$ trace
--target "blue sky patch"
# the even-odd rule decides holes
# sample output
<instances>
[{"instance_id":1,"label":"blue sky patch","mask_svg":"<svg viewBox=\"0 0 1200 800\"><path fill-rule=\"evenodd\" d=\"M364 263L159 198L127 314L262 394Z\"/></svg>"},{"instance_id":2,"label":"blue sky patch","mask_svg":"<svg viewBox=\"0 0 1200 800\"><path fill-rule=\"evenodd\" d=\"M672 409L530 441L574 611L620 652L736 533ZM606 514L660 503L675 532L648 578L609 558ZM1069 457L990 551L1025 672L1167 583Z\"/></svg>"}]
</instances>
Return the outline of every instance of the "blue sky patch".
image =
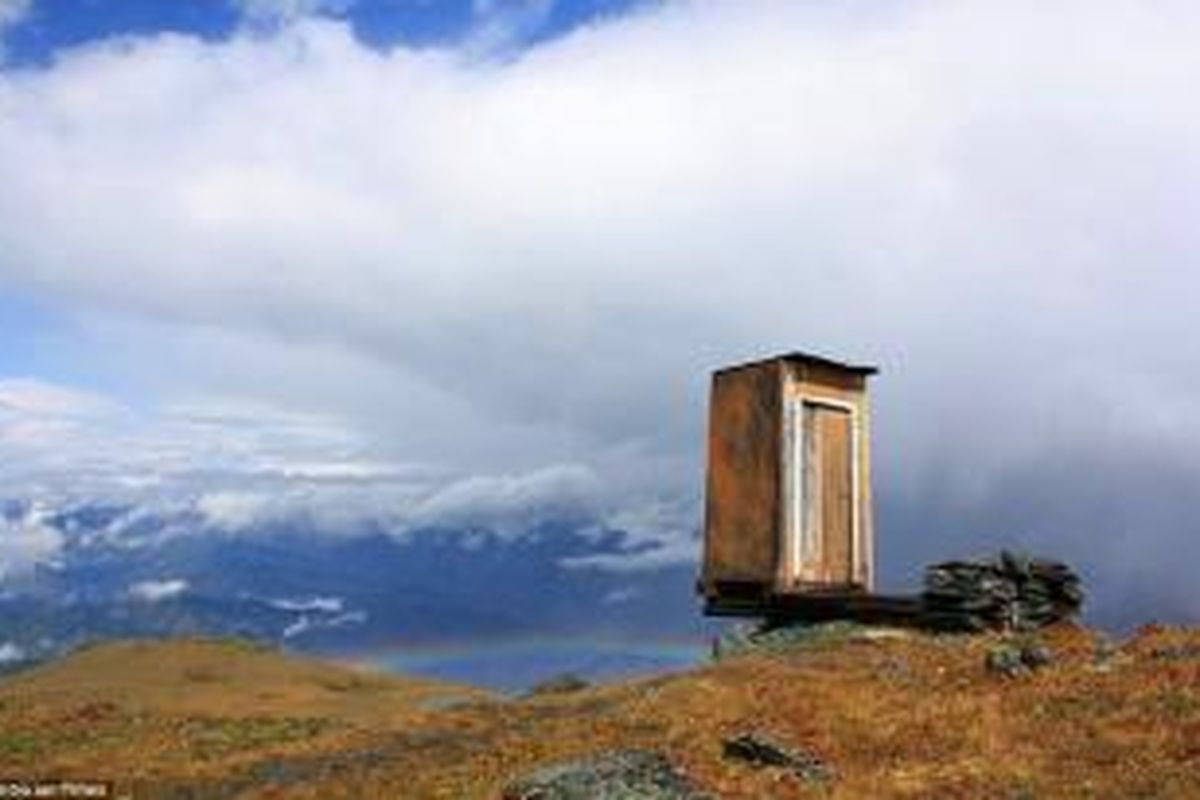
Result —
<instances>
[{"instance_id":1,"label":"blue sky patch","mask_svg":"<svg viewBox=\"0 0 1200 800\"><path fill-rule=\"evenodd\" d=\"M513 25L522 45L529 45L559 36L580 26L648 4L645 0L376 0L343 0L339 2L305 2L298 0L118 0L33 0L27 12L5 32L0 29L9 65L48 64L56 51L116 36L133 35L141 36L164 32L184 33L212 41L226 38L245 26L258 27L299 15L293 8L348 21L359 40L380 50L398 46L451 46L470 37L480 26L497 23ZM274 14L264 10L273 8L282 9Z\"/></svg>"}]
</instances>

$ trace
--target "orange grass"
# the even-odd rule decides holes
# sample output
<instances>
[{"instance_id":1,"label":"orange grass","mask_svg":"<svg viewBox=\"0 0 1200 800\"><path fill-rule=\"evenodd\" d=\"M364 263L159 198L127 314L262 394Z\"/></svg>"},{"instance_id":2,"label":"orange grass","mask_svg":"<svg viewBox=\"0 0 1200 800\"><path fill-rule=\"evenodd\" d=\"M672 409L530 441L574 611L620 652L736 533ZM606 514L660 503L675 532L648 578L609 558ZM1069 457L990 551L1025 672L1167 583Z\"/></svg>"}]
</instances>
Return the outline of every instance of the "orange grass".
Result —
<instances>
[{"instance_id":1,"label":"orange grass","mask_svg":"<svg viewBox=\"0 0 1200 800\"><path fill-rule=\"evenodd\" d=\"M1096 636L1081 627L1061 626L1040 636L1056 656L1052 665L1019 678L1003 678L984 670L986 653L1000 638L910 635L880 638L854 634L731 659L687 672L562 694L511 701L469 688L349 670L239 645L210 641L126 643L91 648L54 665L0 682L0 775L109 779L140 797L167 796L182 788L201 796L274 797L493 798L506 783L542 765L617 747L662 749L702 788L722 798L889 798L1200 797L1200 630L1151 627L1099 658ZM821 756L837 774L829 784L809 785L776 770L758 770L721 758L721 738L752 729ZM425 701L448 696L467 704L438 711Z\"/></svg>"}]
</instances>

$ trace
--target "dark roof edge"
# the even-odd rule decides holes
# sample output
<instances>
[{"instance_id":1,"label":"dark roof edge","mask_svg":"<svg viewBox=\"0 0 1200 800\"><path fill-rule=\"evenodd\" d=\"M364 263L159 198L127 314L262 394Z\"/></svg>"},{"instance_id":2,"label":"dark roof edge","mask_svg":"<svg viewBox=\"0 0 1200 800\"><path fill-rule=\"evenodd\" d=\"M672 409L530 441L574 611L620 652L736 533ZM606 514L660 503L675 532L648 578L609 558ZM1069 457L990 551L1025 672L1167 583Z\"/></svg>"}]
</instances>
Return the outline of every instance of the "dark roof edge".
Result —
<instances>
[{"instance_id":1,"label":"dark roof edge","mask_svg":"<svg viewBox=\"0 0 1200 800\"><path fill-rule=\"evenodd\" d=\"M798 351L792 351L787 353L720 368L714 371L714 374L755 367L778 361L807 363L816 364L866 376L877 374L879 371L877 367L869 365L855 365L842 362L819 355Z\"/></svg>"}]
</instances>

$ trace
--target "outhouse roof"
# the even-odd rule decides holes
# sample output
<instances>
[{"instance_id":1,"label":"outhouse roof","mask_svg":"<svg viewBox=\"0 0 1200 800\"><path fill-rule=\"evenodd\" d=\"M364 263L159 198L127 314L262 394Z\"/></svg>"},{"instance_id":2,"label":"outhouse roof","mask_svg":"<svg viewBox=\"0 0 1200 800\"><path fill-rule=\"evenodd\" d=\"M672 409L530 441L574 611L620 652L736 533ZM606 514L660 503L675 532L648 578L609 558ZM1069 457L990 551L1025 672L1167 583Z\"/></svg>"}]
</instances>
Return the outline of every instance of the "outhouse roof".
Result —
<instances>
[{"instance_id":1,"label":"outhouse roof","mask_svg":"<svg viewBox=\"0 0 1200 800\"><path fill-rule=\"evenodd\" d=\"M793 363L800 363L815 364L862 375L872 375L878 372L878 367L867 365L856 365L831 359L820 355L799 351L793 351L783 354L719 369L717 372L723 372L751 367L777 361L783 361Z\"/></svg>"}]
</instances>

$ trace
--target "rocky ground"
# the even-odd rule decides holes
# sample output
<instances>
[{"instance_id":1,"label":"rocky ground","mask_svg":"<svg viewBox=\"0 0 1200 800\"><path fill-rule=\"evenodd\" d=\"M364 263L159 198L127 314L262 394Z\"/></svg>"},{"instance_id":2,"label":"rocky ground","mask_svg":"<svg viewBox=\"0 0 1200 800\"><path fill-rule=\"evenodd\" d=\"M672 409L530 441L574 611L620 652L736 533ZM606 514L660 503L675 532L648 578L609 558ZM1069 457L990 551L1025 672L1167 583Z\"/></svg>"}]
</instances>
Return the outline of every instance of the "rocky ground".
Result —
<instances>
[{"instance_id":1,"label":"rocky ground","mask_svg":"<svg viewBox=\"0 0 1200 800\"><path fill-rule=\"evenodd\" d=\"M195 640L113 644L89 648L62 661L0 682L0 774L7 777L114 780L117 794L140 798L311 797L572 799L576 798L885 798L1200 797L1200 630L1150 627L1119 643L1074 625L1060 625L1036 635L932 635L835 625L808 630L782 630L727 643L720 660L690 671L593 688L566 682L523 698L503 697L465 687L380 675L296 659L236 642Z\"/></svg>"}]
</instances>

